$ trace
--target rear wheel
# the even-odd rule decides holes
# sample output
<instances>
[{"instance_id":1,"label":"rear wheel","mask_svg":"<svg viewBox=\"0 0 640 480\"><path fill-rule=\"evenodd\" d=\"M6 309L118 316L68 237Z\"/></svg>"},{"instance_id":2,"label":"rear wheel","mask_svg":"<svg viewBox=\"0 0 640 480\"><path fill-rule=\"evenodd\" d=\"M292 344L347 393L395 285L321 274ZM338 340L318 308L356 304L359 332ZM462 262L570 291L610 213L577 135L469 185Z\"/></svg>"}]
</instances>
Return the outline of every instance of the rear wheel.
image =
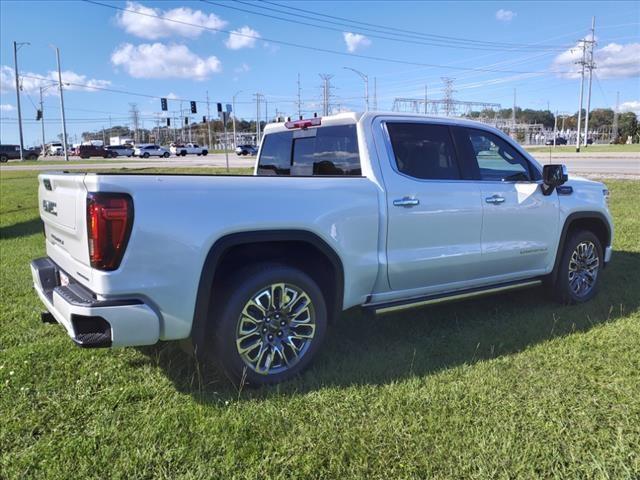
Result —
<instances>
[{"instance_id":1,"label":"rear wheel","mask_svg":"<svg viewBox=\"0 0 640 480\"><path fill-rule=\"evenodd\" d=\"M164 152L162 156L165 158L168 158L170 155L170 153L168 152Z\"/></svg>"},{"instance_id":2,"label":"rear wheel","mask_svg":"<svg viewBox=\"0 0 640 480\"><path fill-rule=\"evenodd\" d=\"M0 163L4 163L8 162L8 156L4 155L0 155Z\"/></svg>"},{"instance_id":3,"label":"rear wheel","mask_svg":"<svg viewBox=\"0 0 640 480\"><path fill-rule=\"evenodd\" d=\"M312 278L298 269L278 264L262 264L245 270L229 283L227 294L223 294L224 302L217 310L215 330L209 341L217 360L229 378L236 384L246 383L255 386L282 382L292 378L308 366L320 347L326 331L327 319L326 304L321 290Z\"/></svg>"},{"instance_id":4,"label":"rear wheel","mask_svg":"<svg viewBox=\"0 0 640 480\"><path fill-rule=\"evenodd\" d=\"M203 150L201 153L202 156L206 156L208 155L208 151L207 150Z\"/></svg>"},{"instance_id":5,"label":"rear wheel","mask_svg":"<svg viewBox=\"0 0 640 480\"><path fill-rule=\"evenodd\" d=\"M150 154L147 152L146 152L142 154L142 157L145 158L145 159L150 157Z\"/></svg>"},{"instance_id":6,"label":"rear wheel","mask_svg":"<svg viewBox=\"0 0 640 480\"><path fill-rule=\"evenodd\" d=\"M594 297L598 289L600 272L603 265L603 256L601 243L595 234L586 230L579 230L571 234L565 243L555 282L553 287L555 298L563 303L575 304L585 302Z\"/></svg>"}]
</instances>

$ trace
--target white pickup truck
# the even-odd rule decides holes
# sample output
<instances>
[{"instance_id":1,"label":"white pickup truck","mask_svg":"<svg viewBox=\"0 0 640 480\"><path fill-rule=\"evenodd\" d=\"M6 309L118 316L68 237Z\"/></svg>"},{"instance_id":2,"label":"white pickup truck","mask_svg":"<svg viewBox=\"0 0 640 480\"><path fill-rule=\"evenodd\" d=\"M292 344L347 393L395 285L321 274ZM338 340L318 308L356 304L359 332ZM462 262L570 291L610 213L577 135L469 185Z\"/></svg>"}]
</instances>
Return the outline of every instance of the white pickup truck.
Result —
<instances>
[{"instance_id":1,"label":"white pickup truck","mask_svg":"<svg viewBox=\"0 0 640 480\"><path fill-rule=\"evenodd\" d=\"M476 122L402 114L350 113L266 126L253 176L86 173L44 173L39 176L40 213L45 225L47 257L32 261L33 284L46 309L42 320L59 322L81 347L109 347L153 344L161 340L191 339L199 359L216 359L231 379L256 385L286 380L306 367L320 347L327 328L347 309L358 307L379 315L444 301L545 284L561 302L584 302L595 295L604 265L611 259L613 228L607 204L609 194L603 183L568 177L563 165L541 165L502 132Z\"/></svg>"},{"instance_id":2,"label":"white pickup truck","mask_svg":"<svg viewBox=\"0 0 640 480\"><path fill-rule=\"evenodd\" d=\"M171 154L178 156L185 156L188 154L194 154L200 156L200 155L204 156L208 155L208 148L199 145L194 143L187 143L185 144L170 144L170 150Z\"/></svg>"}]
</instances>

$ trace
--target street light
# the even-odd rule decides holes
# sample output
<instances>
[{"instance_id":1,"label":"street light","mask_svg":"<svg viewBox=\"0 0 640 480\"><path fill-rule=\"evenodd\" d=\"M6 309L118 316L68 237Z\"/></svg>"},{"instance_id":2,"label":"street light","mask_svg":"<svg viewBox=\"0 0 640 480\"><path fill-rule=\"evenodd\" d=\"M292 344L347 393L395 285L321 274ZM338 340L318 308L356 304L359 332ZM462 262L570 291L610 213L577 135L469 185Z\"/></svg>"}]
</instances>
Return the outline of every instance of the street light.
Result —
<instances>
[{"instance_id":1,"label":"street light","mask_svg":"<svg viewBox=\"0 0 640 480\"><path fill-rule=\"evenodd\" d=\"M57 85L53 83L44 87L40 86L39 88L40 94L40 105L41 119L42 141L42 146L41 155L44 156L45 154L45 141L46 143L45 136L44 120L43 97L43 93L48 89Z\"/></svg>"},{"instance_id":2,"label":"street light","mask_svg":"<svg viewBox=\"0 0 640 480\"><path fill-rule=\"evenodd\" d=\"M368 75L367 75L362 72L350 67L342 67L345 69L352 71L358 75L363 79L365 86L365 106L366 108L365 112L369 110L369 103L368 82Z\"/></svg>"},{"instance_id":3,"label":"street light","mask_svg":"<svg viewBox=\"0 0 640 480\"><path fill-rule=\"evenodd\" d=\"M232 115L233 123L233 132L234 140L233 145L235 149L237 145L236 126L236 113L235 100L237 96L241 93L242 93L242 90L236 92L233 96L232 101L232 109L233 117Z\"/></svg>"},{"instance_id":4,"label":"street light","mask_svg":"<svg viewBox=\"0 0 640 480\"><path fill-rule=\"evenodd\" d=\"M63 85L61 76L61 72L60 57L59 48L53 45L50 45L51 48L55 49L56 53L57 66L58 74L58 80L60 99L61 115L62 119L63 139L63 144L65 161L69 160L68 154L67 139L66 122L64 105L63 92Z\"/></svg>"}]
</instances>

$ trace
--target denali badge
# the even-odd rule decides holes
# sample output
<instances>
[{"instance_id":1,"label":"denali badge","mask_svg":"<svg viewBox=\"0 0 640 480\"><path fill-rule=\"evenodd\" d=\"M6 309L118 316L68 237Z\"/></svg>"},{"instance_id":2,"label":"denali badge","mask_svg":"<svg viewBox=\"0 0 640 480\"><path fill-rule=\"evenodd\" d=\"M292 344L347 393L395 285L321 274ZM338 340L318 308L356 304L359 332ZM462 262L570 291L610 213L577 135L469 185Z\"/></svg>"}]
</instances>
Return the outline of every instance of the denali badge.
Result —
<instances>
[{"instance_id":1,"label":"denali badge","mask_svg":"<svg viewBox=\"0 0 640 480\"><path fill-rule=\"evenodd\" d=\"M57 216L57 204L54 202L46 200L43 200L43 209L44 211L53 215Z\"/></svg>"}]
</instances>

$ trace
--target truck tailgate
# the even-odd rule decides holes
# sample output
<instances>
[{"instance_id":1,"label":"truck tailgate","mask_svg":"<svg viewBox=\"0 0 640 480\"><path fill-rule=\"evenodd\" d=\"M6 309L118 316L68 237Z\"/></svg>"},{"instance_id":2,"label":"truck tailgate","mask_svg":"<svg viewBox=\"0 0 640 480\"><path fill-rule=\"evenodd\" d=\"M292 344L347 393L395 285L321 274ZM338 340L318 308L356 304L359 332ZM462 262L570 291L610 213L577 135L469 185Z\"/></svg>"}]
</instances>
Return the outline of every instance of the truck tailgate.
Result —
<instances>
[{"instance_id":1,"label":"truck tailgate","mask_svg":"<svg viewBox=\"0 0 640 480\"><path fill-rule=\"evenodd\" d=\"M44 223L47 255L63 269L81 283L89 284L91 280L91 270L89 258L87 227L86 223L87 193L84 183L84 174L47 173L39 175L39 207L40 215Z\"/></svg>"}]
</instances>

